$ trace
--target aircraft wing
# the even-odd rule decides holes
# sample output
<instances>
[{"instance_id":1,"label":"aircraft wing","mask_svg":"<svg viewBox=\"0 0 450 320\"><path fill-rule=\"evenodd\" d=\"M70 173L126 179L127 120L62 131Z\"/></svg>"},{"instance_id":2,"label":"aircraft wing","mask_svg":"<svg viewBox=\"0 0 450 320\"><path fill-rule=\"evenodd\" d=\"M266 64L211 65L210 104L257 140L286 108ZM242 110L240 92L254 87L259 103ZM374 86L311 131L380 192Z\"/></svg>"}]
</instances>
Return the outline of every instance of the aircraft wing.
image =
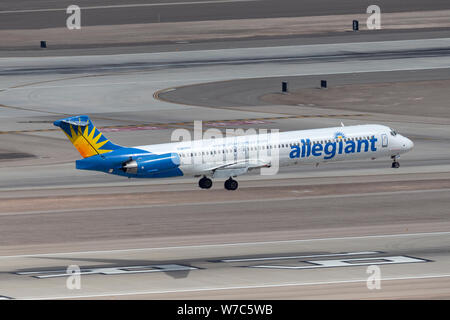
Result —
<instances>
[{"instance_id":1,"label":"aircraft wing","mask_svg":"<svg viewBox=\"0 0 450 320\"><path fill-rule=\"evenodd\" d=\"M241 160L239 161L233 161L228 163L222 164L218 166L207 169L206 171L210 172L213 178L226 178L246 174L250 170L252 170L264 167L270 167L270 161L252 160Z\"/></svg>"}]
</instances>

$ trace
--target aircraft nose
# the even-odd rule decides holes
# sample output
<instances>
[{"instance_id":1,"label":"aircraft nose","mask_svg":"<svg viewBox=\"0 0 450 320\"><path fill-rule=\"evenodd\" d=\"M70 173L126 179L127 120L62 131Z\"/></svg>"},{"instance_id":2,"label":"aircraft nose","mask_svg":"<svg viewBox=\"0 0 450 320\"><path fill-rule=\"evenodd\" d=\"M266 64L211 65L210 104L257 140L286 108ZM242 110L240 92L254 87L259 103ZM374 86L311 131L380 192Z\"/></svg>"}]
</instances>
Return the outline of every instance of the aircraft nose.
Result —
<instances>
[{"instance_id":1,"label":"aircraft nose","mask_svg":"<svg viewBox=\"0 0 450 320\"><path fill-rule=\"evenodd\" d=\"M414 145L414 143L409 139L405 137L405 140L404 145L405 149L409 150L413 149Z\"/></svg>"}]
</instances>

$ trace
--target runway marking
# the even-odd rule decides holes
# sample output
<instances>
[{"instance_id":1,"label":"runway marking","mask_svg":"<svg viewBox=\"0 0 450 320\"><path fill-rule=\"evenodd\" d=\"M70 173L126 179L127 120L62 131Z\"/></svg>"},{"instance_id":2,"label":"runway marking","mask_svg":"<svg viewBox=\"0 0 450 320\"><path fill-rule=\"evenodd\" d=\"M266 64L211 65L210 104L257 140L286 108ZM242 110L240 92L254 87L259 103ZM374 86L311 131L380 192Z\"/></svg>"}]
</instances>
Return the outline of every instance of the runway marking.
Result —
<instances>
[{"instance_id":1,"label":"runway marking","mask_svg":"<svg viewBox=\"0 0 450 320\"><path fill-rule=\"evenodd\" d=\"M264 117L244 119L231 119L212 121L205 122L205 126L210 126L224 127L224 124L235 125L239 124L242 125L251 125L258 121L265 122L273 120L298 119L324 117L331 118L360 117L368 115L366 114L340 114L318 115L311 114L309 115L298 115L286 116L270 117L264 118ZM115 131L150 130L159 130L168 129L168 127L179 126L194 126L192 121L187 122L169 123L146 123L126 125L119 125L99 126L98 128L107 132ZM0 131L0 134L10 134L25 133L44 132L59 131L59 128L47 128L43 129L18 130L8 131ZM15 107L6 106L0 105L0 107L12 108L16 109ZM26 110L34 111L30 109L24 109ZM22 108L16 108L21 110Z\"/></svg>"},{"instance_id":2,"label":"runway marking","mask_svg":"<svg viewBox=\"0 0 450 320\"><path fill-rule=\"evenodd\" d=\"M449 192L450 188L441 188L437 189L418 190L400 191L396 191L365 193L357 193L329 195L308 196L288 197L258 199L236 200L217 201L205 202L187 202L172 204L174 203L163 203L143 205L117 206L90 208L79 208L35 211L9 212L0 213L0 216L38 214L53 214L69 212L80 212L105 211L131 209L141 209L167 207L188 206L211 205L232 204L262 202L285 201L311 200L336 198L345 198L373 196L381 196L397 194L418 194L440 192Z\"/></svg>"},{"instance_id":3,"label":"runway marking","mask_svg":"<svg viewBox=\"0 0 450 320\"><path fill-rule=\"evenodd\" d=\"M293 259L312 258L320 257L343 256L366 255L375 254L379 254L382 252L376 251L366 251L364 252L352 252L346 253L324 254L311 255L289 256L270 257L254 258L232 259L227 259L217 260L220 262L224 262L228 263L239 262L260 261L275 260L284 260Z\"/></svg>"},{"instance_id":4,"label":"runway marking","mask_svg":"<svg viewBox=\"0 0 450 320\"><path fill-rule=\"evenodd\" d=\"M376 72L406 71L421 70L448 69L448 57L444 56L440 57L435 57L434 62L440 64L443 59L443 65L432 66L429 62L427 66L417 67L417 61L414 66L406 66L398 68L383 68L373 69L373 66L362 68L355 68L351 71L314 71L298 73L299 72L286 72L283 74L272 74L268 76L264 74L256 74L252 76L244 75L236 75L232 80L228 77L206 78L193 78L189 79L192 83L175 87L175 89L196 84L194 81L206 83L228 81L243 79L266 78L276 78L290 76L325 75L328 74L346 74ZM151 72L153 68L170 67L183 67L225 65L240 65L260 63L265 64L273 62L288 61L311 60L313 57L298 57L294 58L265 58L249 60L229 60L189 62L171 62L155 64L148 64L144 66L140 66L141 69L145 68L148 69L140 72ZM52 74L64 71L80 72L84 72L92 66L84 66L76 69L69 67L63 69L60 67L56 67L45 69L38 69L32 68L24 70L9 70L0 72L0 75L21 74L41 74L44 72L47 74ZM102 86L105 84L97 83L86 85L79 84L59 86L33 87L1 88L4 90L18 90L67 87ZM125 70L131 73L137 73L134 66L125 65L121 66L108 67L102 66L96 67L96 70L119 72L119 70ZM373 59L365 61L379 61L396 63L400 60L410 61L425 60L425 57L414 57L391 59L381 58L377 60ZM162 83L174 83L186 81L178 79L165 79L167 80L149 81L141 81L135 83L156 83L159 85ZM330 55L322 58L334 59L345 58L351 58L351 55ZM313 62L317 64L327 64L336 65L343 61L333 62ZM118 85L121 83L114 83L113 84ZM163 98L159 100L165 101Z\"/></svg>"},{"instance_id":5,"label":"runway marking","mask_svg":"<svg viewBox=\"0 0 450 320\"><path fill-rule=\"evenodd\" d=\"M166 67L170 68L177 67L208 66L221 65L235 65L258 64L264 64L278 62L307 61L316 60L314 61L327 60L329 61L315 63L333 63L330 60L355 58L355 53L351 54L339 54L321 55L285 57L280 57L262 58L226 60L222 58L217 60L209 61L196 61L166 62L155 62L141 63L140 68L148 71L157 68ZM82 71L93 66L85 65L80 66L70 66L64 67L56 66L39 69L33 67L29 67L25 69L18 69L10 68L4 71L0 72L0 75L44 73L68 71ZM396 59L408 60L415 59L424 59L424 56L408 57L398 57L403 51L396 52L374 52L371 56L367 56L367 53L361 53L358 55L366 55L356 57L360 59L365 58L371 61L381 60L390 61L386 58L395 59L394 55L398 55ZM135 70L137 67L124 64L112 66L96 65L95 70ZM166 79L168 80L150 81L143 81L149 83L179 82L184 80L176 79ZM440 69L449 68L446 66L439 66L435 67L423 67L418 69ZM290 74L279 75L259 76L269 78L287 76ZM367 71L359 71L357 70L350 73L366 72L380 72L382 69ZM231 80L250 78L255 77L242 76L238 76ZM446 56L440 56L435 59L448 60ZM29 87L19 86L14 89L26 89ZM71 87L81 87L90 85L84 85L78 84ZM209 78L207 82L214 82L219 81ZM417 70L416 66L411 69L399 69L402 70ZM332 74L346 73L350 72L335 72ZM228 77L221 81L231 81ZM196 80L198 81L203 79L190 79L191 81ZM50 86L46 88L58 87L60 86ZM397 69L390 69L390 71L397 71ZM173 89L178 89L181 87L176 87ZM98 86L105 84L96 84ZM379 58L375 60L374 57Z\"/></svg>"},{"instance_id":6,"label":"runway marking","mask_svg":"<svg viewBox=\"0 0 450 320\"><path fill-rule=\"evenodd\" d=\"M132 131L138 131L157 130L165 130L169 128L162 126L150 126L146 125L148 126L130 126L118 127L106 128L100 129L104 132L113 132Z\"/></svg>"},{"instance_id":7,"label":"runway marking","mask_svg":"<svg viewBox=\"0 0 450 320\"><path fill-rule=\"evenodd\" d=\"M445 231L443 232L411 233L376 235L355 236L349 237L314 238L310 239L286 240L272 241L250 242L231 243L219 244L194 245L182 246L155 247L145 248L118 249L112 250L83 251L51 253L33 254L28 254L4 256L0 256L0 259L22 258L33 257L45 257L69 255L90 254L105 254L127 252L137 252L157 250L183 249L192 248L202 248L225 247L256 245L262 245L286 243L296 243L320 241L329 241L352 240L370 239L389 238L415 237L420 236L420 237L435 236L450 235L450 231Z\"/></svg>"},{"instance_id":8,"label":"runway marking","mask_svg":"<svg viewBox=\"0 0 450 320\"><path fill-rule=\"evenodd\" d=\"M162 265L155 265L133 266L110 267L108 268L84 268L80 270L80 275L91 275L93 274L110 275L145 273L164 272L188 271L195 270L200 270L196 267L182 265L178 264L164 264ZM20 275L29 275L36 278L41 279L60 277L67 277L72 275L65 270L39 270L41 271L19 272L15 272L15 274Z\"/></svg>"},{"instance_id":9,"label":"runway marking","mask_svg":"<svg viewBox=\"0 0 450 320\"><path fill-rule=\"evenodd\" d=\"M228 290L253 289L266 288L300 286L330 285L337 284L360 283L367 283L367 278L362 279L343 280L331 281L307 282L290 283L270 284L255 285L222 287L200 288L173 290L147 291L104 293L85 295L62 296L48 297L37 297L25 298L28 299L44 300L49 299L67 299L86 298L105 297L122 296L133 295L156 294L176 293L209 291ZM447 278L450 277L450 274L436 274L434 275L411 276L403 277L397 277L383 278L383 281L414 280L421 279Z\"/></svg>"},{"instance_id":10,"label":"runway marking","mask_svg":"<svg viewBox=\"0 0 450 320\"><path fill-rule=\"evenodd\" d=\"M229 3L252 2L262 1L260 0L206 0L204 1L197 1L175 2L160 3L134 4L112 5L97 6L93 6L79 7L83 10L104 9L130 8L148 7L165 6L190 5L213 4ZM34 9L16 10L12 10L0 11L0 14L29 13L43 12L66 11L68 8L48 8L46 9Z\"/></svg>"},{"instance_id":11,"label":"runway marking","mask_svg":"<svg viewBox=\"0 0 450 320\"><path fill-rule=\"evenodd\" d=\"M232 121L226 122L228 121L205 122L204 124L205 126L216 127L238 126L246 125L263 124L273 123L272 121L260 120L255 120L237 119L239 120ZM320 117L323 115L319 115L316 117Z\"/></svg>"},{"instance_id":12,"label":"runway marking","mask_svg":"<svg viewBox=\"0 0 450 320\"><path fill-rule=\"evenodd\" d=\"M349 267L371 265L397 264L412 263L416 263L431 262L428 260L405 256L385 256L381 257L358 258L348 259L316 260L299 261L305 263L311 264L306 266L268 265L259 265L247 266L250 268L281 269L297 270L304 269L332 268L339 267Z\"/></svg>"}]
</instances>

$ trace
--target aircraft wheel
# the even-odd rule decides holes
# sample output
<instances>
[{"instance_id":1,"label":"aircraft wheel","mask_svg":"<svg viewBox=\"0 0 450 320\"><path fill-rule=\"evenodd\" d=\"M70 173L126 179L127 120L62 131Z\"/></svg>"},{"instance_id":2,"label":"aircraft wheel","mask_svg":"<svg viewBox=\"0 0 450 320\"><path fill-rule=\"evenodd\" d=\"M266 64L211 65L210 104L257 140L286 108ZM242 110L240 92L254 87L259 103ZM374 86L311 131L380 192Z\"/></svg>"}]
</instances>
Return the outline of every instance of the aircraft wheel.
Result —
<instances>
[{"instance_id":1,"label":"aircraft wheel","mask_svg":"<svg viewBox=\"0 0 450 320\"><path fill-rule=\"evenodd\" d=\"M399 168L400 167L400 163L396 161L395 160L392 164L392 168Z\"/></svg>"},{"instance_id":2,"label":"aircraft wheel","mask_svg":"<svg viewBox=\"0 0 450 320\"><path fill-rule=\"evenodd\" d=\"M230 190L236 190L238 187L238 182L235 180L231 178L229 178L229 179L225 181L224 185L225 189Z\"/></svg>"},{"instance_id":3,"label":"aircraft wheel","mask_svg":"<svg viewBox=\"0 0 450 320\"><path fill-rule=\"evenodd\" d=\"M208 189L212 187L212 180L206 177L204 177L199 180L199 187L203 189Z\"/></svg>"}]
</instances>

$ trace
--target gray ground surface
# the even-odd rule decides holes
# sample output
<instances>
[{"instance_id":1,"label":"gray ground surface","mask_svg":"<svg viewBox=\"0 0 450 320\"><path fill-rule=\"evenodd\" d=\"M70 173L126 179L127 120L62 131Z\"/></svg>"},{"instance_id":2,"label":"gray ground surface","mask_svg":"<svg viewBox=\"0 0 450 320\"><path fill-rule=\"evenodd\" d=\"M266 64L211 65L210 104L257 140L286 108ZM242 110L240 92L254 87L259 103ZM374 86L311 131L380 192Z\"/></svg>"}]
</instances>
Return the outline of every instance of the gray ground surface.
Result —
<instances>
[{"instance_id":1,"label":"gray ground surface","mask_svg":"<svg viewBox=\"0 0 450 320\"><path fill-rule=\"evenodd\" d=\"M134 6L114 8L114 5L124 5L123 1L99 0L84 0L76 2L79 7L100 7L100 8L82 10L83 25L114 25L136 23L146 23L236 19L286 17L310 16L361 13L365 13L366 9L373 2L366 0L327 1L301 0L269 0L239 1L209 1L203 4L198 1L179 0L175 1L152 1L136 0L129 4L144 4L144 6ZM74 3L70 1L51 1L47 0L31 1L15 1L7 0L0 3L0 29L28 29L58 27L63 27L68 16L65 11L68 6ZM434 0L425 2L417 0L405 2L401 0L381 0L376 3L386 12L421 11L450 9L450 4L445 0ZM149 4L160 4L165 2L173 5L145 6Z\"/></svg>"},{"instance_id":2,"label":"gray ground surface","mask_svg":"<svg viewBox=\"0 0 450 320\"><path fill-rule=\"evenodd\" d=\"M329 33L322 34L288 35L272 37L268 36L263 38L228 39L201 41L179 41L175 42L171 41L162 43L143 43L123 45L119 44L105 45L87 45L77 46L71 45L64 48L52 45L44 50L37 48L38 43L31 48L7 48L0 50L0 57L70 56L87 55L100 55L138 53L163 52L204 50L215 50L235 48L267 47L280 46L321 44L334 43L361 42L402 40L421 39L446 38L450 37L450 31L446 28L432 28L428 29L400 30L379 30L375 32L370 31Z\"/></svg>"},{"instance_id":3,"label":"gray ground surface","mask_svg":"<svg viewBox=\"0 0 450 320\"><path fill-rule=\"evenodd\" d=\"M312 105L319 107L331 108L341 110L348 110L364 112L373 112L398 115L407 113L410 115L422 116L426 107L426 112L428 116L439 117L448 117L448 95L446 91L450 86L450 81L446 79L427 81L414 81L410 78L406 82L391 80L387 83L357 84L349 85L333 86L322 91L315 89L298 89L288 95L284 95L279 93L265 95L261 99L276 104L280 103L290 105Z\"/></svg>"},{"instance_id":4,"label":"gray ground surface","mask_svg":"<svg viewBox=\"0 0 450 320\"><path fill-rule=\"evenodd\" d=\"M413 112L422 116L423 110L417 109L410 103L399 107L397 99L384 95L389 92L396 94L400 90L404 95L408 95L408 90L414 90L415 95L421 95L420 90L434 101L435 105L430 105L421 99L420 105L422 109L426 104L427 112L437 112L437 109L444 108L443 112L438 116L447 116L446 111L448 94L444 88L448 88L449 71L446 69L377 72L353 74L329 74L293 77L277 77L253 79L247 79L199 84L181 87L171 91L161 93L158 98L176 103L182 103L194 105L206 105L210 107L230 107L253 106L280 104L299 105L361 111L405 114ZM372 103L368 103L369 99L383 99L386 104L388 100L393 108L380 110ZM281 94L281 85L283 81L288 82L289 94ZM327 80L327 90L320 89L321 80ZM391 88L393 83L404 84L405 88ZM378 90L372 93L372 87L379 85ZM343 100L340 106L336 100L338 97ZM366 91L370 91L367 97L361 97ZM401 99L414 98L414 97L397 98ZM419 92L413 89L418 88Z\"/></svg>"},{"instance_id":5,"label":"gray ground surface","mask_svg":"<svg viewBox=\"0 0 450 320\"><path fill-rule=\"evenodd\" d=\"M136 249L94 251L1 257L0 276L2 283L2 293L25 298L109 298L194 298L215 299L264 298L298 299L303 298L330 299L355 298L364 299L387 298L449 298L448 252L443 243L448 242L449 232L433 232L435 233L371 236L337 237L329 239L255 242L194 245L185 244L172 247L143 247ZM83 272L92 272L81 276L81 290L66 290L66 277L57 276L65 272L68 264L78 264ZM367 265L376 260L386 263L381 265L381 289L369 290L367 286ZM334 259L343 260L346 266L319 268ZM407 259L408 263L393 263Z\"/></svg>"},{"instance_id":6,"label":"gray ground surface","mask_svg":"<svg viewBox=\"0 0 450 320\"><path fill-rule=\"evenodd\" d=\"M445 101L448 85L424 100L418 100L415 110L424 110L423 114L411 113L404 106L400 115L338 108L254 103L260 92L268 90L286 76L292 85L306 86L325 75L335 84L384 83L393 80L431 81L449 78L448 38L400 42L252 48L248 49L51 58L0 58L0 169L0 284L0 295L23 298L79 297L200 298L449 298L449 252L447 247L449 229L450 129L448 117L426 112L426 106L436 107ZM240 190L232 193L224 191L220 180L208 191L198 189L194 178L142 181L128 180L97 173L76 171L72 162L80 157L62 133L54 129L50 122L66 115L88 113L111 140L125 146L168 142L173 128L192 128L192 121L202 119L207 127L277 128L283 131L365 123L381 123L391 126L414 141L415 149L401 158L401 169L390 169L390 160L343 162L316 167L302 166L283 169L277 177L252 175L239 178ZM391 261L394 256L413 259L401 264L393 263L382 265L382 289L373 291L366 288L367 265L308 269L287 269L281 267L304 267L311 258L316 264L345 253L347 258L377 258L376 263ZM68 291L65 277L41 278L53 270L65 270L69 264L79 264L83 270L102 267L126 269L120 274L99 274L82 276L82 290ZM202 87L193 84L224 81L206 86L208 94L201 97ZM177 94L178 104L160 99L171 93ZM263 259L232 262L217 261L226 259ZM185 90L165 91L181 86L189 86ZM433 50L433 54L417 54L422 50Z\"/></svg>"}]
</instances>

